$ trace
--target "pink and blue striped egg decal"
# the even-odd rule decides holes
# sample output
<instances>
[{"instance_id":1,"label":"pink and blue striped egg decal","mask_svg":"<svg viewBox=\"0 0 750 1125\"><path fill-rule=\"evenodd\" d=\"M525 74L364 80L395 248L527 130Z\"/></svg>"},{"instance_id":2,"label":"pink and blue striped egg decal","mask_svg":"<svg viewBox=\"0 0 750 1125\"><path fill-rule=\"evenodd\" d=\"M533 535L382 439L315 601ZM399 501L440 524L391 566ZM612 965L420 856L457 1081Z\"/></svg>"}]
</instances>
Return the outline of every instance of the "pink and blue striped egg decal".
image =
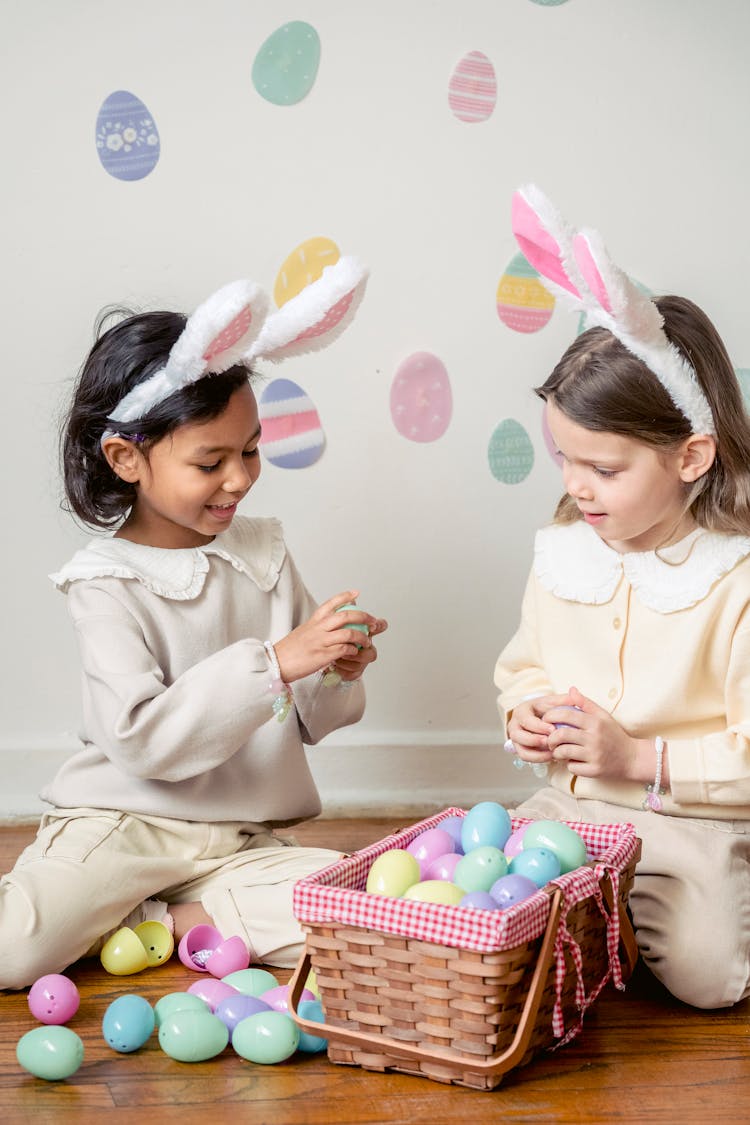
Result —
<instances>
[{"instance_id":1,"label":"pink and blue striped egg decal","mask_svg":"<svg viewBox=\"0 0 750 1125\"><path fill-rule=\"evenodd\" d=\"M480 51L471 51L458 62L449 81L448 98L450 109L459 120L469 123L477 123L487 120L491 115L496 104L497 86L494 68L489 58Z\"/></svg>"},{"instance_id":2,"label":"pink and blue striped egg decal","mask_svg":"<svg viewBox=\"0 0 750 1125\"><path fill-rule=\"evenodd\" d=\"M312 401L303 389L291 380L280 378L274 380L264 388L259 400L259 415L262 431L259 445L266 460L279 468L294 469L305 468L315 463L322 455L325 445L325 438L318 413Z\"/></svg>"}]
</instances>

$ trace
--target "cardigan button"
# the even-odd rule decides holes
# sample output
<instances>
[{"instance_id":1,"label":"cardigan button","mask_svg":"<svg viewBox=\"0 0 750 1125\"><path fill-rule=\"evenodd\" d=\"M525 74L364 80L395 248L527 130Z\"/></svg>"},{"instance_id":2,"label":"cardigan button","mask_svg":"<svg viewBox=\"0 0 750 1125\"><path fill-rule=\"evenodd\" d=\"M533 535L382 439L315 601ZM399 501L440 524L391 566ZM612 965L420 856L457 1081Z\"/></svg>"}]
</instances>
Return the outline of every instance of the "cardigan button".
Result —
<instances>
[{"instance_id":1,"label":"cardigan button","mask_svg":"<svg viewBox=\"0 0 750 1125\"><path fill-rule=\"evenodd\" d=\"M608 695L609 699L615 699L618 694L618 689L614 687L609 690Z\"/></svg>"},{"instance_id":2,"label":"cardigan button","mask_svg":"<svg viewBox=\"0 0 750 1125\"><path fill-rule=\"evenodd\" d=\"M621 627L622 623L621 618L619 617L615 617L612 622L613 626L615 629L619 629Z\"/></svg>"}]
</instances>

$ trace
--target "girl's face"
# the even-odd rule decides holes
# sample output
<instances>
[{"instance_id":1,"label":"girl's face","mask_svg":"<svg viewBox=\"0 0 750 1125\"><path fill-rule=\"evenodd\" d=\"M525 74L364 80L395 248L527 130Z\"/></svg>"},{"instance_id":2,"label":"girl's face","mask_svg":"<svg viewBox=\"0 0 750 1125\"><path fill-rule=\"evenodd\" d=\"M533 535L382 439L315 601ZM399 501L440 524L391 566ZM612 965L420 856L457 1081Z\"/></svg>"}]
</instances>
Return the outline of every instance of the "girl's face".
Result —
<instances>
[{"instance_id":1,"label":"girl's face","mask_svg":"<svg viewBox=\"0 0 750 1125\"><path fill-rule=\"evenodd\" d=\"M146 455L137 449L137 499L118 535L136 542L163 548L180 548L204 545L230 526L238 505L256 481L260 472L259 442L260 428L256 399L247 383L235 390L221 415L207 421L182 425L153 445Z\"/></svg>"},{"instance_id":2,"label":"girl's face","mask_svg":"<svg viewBox=\"0 0 750 1125\"><path fill-rule=\"evenodd\" d=\"M565 488L576 503L584 519L608 545L620 553L651 550L679 540L695 526L692 516L685 511L686 483L694 478L688 465L686 450L689 441L674 450L659 450L633 438L613 433L588 430L572 421L552 402L546 404L548 425L562 458L562 469Z\"/></svg>"}]
</instances>

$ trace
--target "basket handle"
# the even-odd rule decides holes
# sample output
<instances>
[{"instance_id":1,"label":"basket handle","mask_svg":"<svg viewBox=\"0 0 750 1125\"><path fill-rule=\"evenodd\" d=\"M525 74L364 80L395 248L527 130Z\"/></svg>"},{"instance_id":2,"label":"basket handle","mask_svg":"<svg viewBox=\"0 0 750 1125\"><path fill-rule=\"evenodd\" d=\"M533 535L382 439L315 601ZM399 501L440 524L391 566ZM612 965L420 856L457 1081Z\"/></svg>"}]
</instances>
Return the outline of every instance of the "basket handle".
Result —
<instances>
[{"instance_id":1,"label":"basket handle","mask_svg":"<svg viewBox=\"0 0 750 1125\"><path fill-rule=\"evenodd\" d=\"M618 901L619 929L619 947L618 952L621 965L623 982L627 981L633 973L640 954L630 917L626 908L621 901ZM614 902L614 894L611 882L605 877L600 882L603 898L611 914Z\"/></svg>"},{"instance_id":2,"label":"basket handle","mask_svg":"<svg viewBox=\"0 0 750 1125\"><path fill-rule=\"evenodd\" d=\"M562 907L562 891L557 887L551 898L549 917L525 1002L513 1040L503 1053L487 1059L454 1055L448 1060L452 1066L461 1066L476 1073L491 1074L502 1074L516 1066L526 1053L531 1039L548 972L554 953L559 920ZM435 1061L435 1055L426 1050L402 1041L379 1036L375 1045L371 1035L364 1032L306 1020L298 1014L297 1008L311 965L311 956L306 950L293 973L289 987L289 1012L303 1030L317 1037L324 1036L354 1047L373 1049L374 1044L379 1051L389 1051L422 1061Z\"/></svg>"}]
</instances>

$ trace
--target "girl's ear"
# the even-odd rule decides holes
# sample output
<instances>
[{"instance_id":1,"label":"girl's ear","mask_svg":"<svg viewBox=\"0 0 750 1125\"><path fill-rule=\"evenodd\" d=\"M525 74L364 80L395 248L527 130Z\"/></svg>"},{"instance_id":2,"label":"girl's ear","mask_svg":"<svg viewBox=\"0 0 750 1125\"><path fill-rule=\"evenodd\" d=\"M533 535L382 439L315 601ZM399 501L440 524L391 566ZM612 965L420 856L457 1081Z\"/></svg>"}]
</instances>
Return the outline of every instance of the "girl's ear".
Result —
<instances>
[{"instance_id":1,"label":"girl's ear","mask_svg":"<svg viewBox=\"0 0 750 1125\"><path fill-rule=\"evenodd\" d=\"M686 483L693 483L706 474L714 463L716 452L716 441L713 436L702 434L698 435L694 434L684 444L680 464L680 477Z\"/></svg>"},{"instance_id":2,"label":"girl's ear","mask_svg":"<svg viewBox=\"0 0 750 1125\"><path fill-rule=\"evenodd\" d=\"M102 443L102 451L112 471L125 482L134 484L139 481L143 456L136 444L117 435L105 439Z\"/></svg>"}]
</instances>

